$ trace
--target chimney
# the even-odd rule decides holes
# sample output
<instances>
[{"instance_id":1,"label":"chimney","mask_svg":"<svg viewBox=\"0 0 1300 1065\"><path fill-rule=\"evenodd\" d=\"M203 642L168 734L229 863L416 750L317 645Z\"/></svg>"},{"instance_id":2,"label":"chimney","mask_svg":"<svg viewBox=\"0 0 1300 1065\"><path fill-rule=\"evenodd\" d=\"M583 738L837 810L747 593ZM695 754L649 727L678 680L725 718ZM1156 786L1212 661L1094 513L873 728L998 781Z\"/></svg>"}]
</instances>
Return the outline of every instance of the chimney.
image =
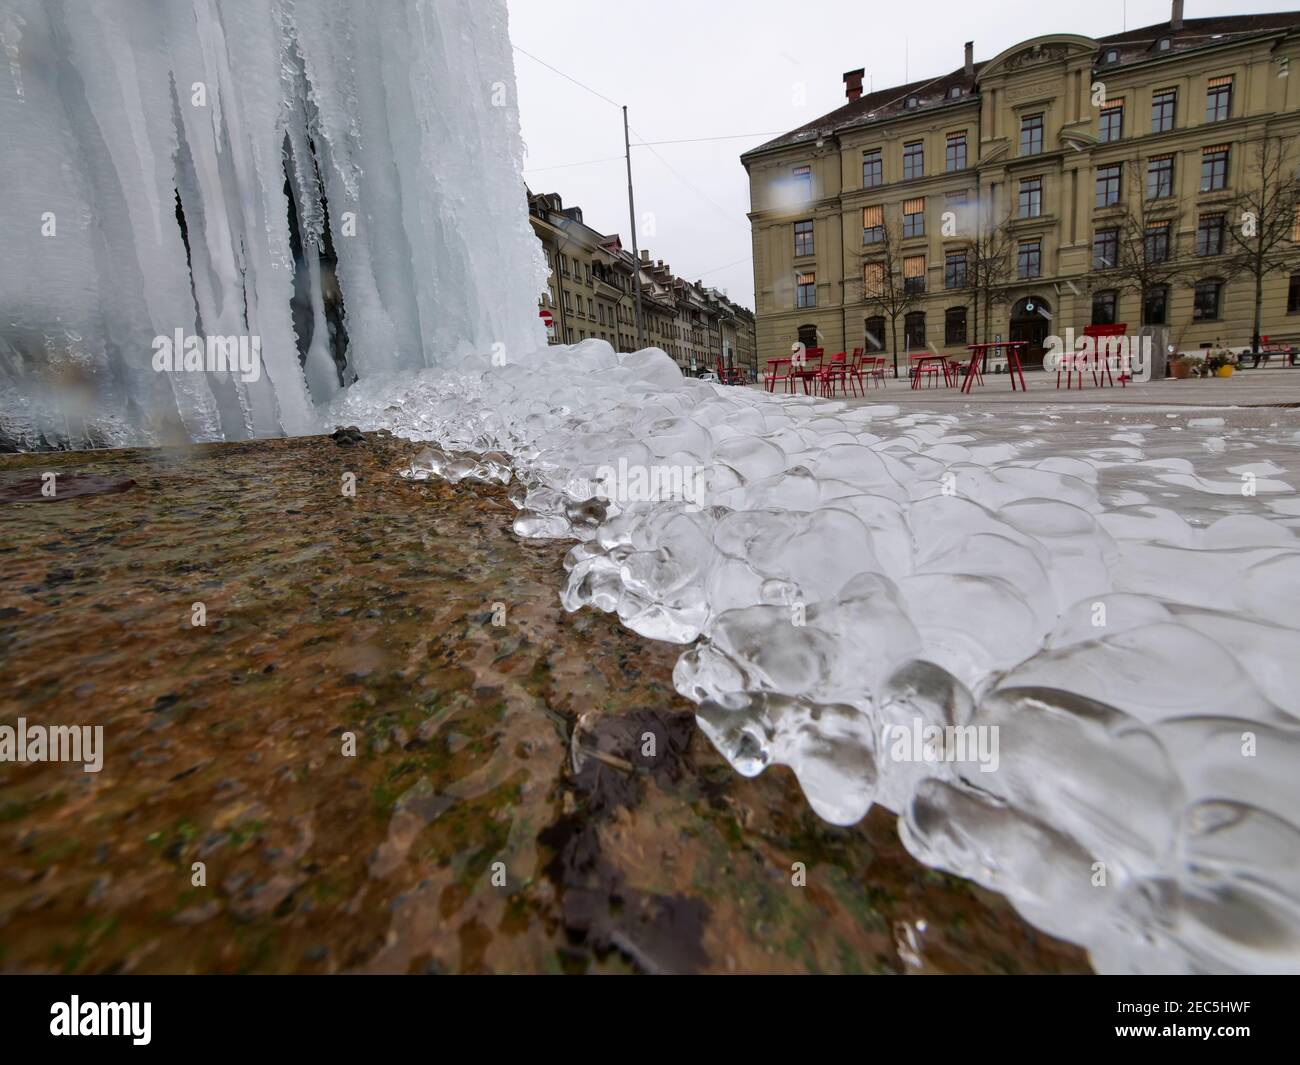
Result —
<instances>
[{"instance_id":1,"label":"chimney","mask_svg":"<svg viewBox=\"0 0 1300 1065\"><path fill-rule=\"evenodd\" d=\"M648 249L640 249L639 252L642 264L650 265L650 254Z\"/></svg>"},{"instance_id":2,"label":"chimney","mask_svg":"<svg viewBox=\"0 0 1300 1065\"><path fill-rule=\"evenodd\" d=\"M851 102L860 98L862 94L862 86L865 68L843 73L843 79L845 86L845 95L847 100Z\"/></svg>"},{"instance_id":3,"label":"chimney","mask_svg":"<svg viewBox=\"0 0 1300 1065\"><path fill-rule=\"evenodd\" d=\"M964 72L967 79L973 78L974 70L973 47L973 41L969 41L965 43L964 58Z\"/></svg>"},{"instance_id":4,"label":"chimney","mask_svg":"<svg viewBox=\"0 0 1300 1065\"><path fill-rule=\"evenodd\" d=\"M1172 8L1170 24L1170 29L1179 30L1183 28L1183 18L1184 4L1183 0L1172 0Z\"/></svg>"}]
</instances>

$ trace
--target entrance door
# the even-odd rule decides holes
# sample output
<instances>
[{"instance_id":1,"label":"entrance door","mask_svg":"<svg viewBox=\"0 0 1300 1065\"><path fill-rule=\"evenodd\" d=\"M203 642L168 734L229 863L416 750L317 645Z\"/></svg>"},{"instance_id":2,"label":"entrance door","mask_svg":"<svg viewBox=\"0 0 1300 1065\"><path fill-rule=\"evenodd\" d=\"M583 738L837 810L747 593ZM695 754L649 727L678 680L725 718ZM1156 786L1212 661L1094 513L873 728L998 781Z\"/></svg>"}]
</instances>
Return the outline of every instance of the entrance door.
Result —
<instances>
[{"instance_id":1,"label":"entrance door","mask_svg":"<svg viewBox=\"0 0 1300 1065\"><path fill-rule=\"evenodd\" d=\"M1031 296L1017 301L1012 308L1010 323L1009 340L1027 343L1020 353L1022 365L1026 367L1034 366L1041 367L1045 352L1045 340L1051 331L1050 306L1047 301L1037 296Z\"/></svg>"}]
</instances>

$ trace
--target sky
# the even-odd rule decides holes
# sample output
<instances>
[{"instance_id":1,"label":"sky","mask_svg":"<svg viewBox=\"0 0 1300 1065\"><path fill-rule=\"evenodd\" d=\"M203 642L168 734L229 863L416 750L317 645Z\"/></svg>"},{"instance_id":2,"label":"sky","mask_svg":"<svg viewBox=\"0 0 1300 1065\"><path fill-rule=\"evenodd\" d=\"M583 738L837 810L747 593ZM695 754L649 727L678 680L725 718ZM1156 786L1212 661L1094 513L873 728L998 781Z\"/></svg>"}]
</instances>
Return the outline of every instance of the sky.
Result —
<instances>
[{"instance_id":1,"label":"sky","mask_svg":"<svg viewBox=\"0 0 1300 1065\"><path fill-rule=\"evenodd\" d=\"M947 73L961 65L965 40L974 40L976 61L991 59L1011 44L1043 34L1066 32L1096 37L1169 20L1170 0L1098 0L1086 5L1060 0L973 3L969 0L912 0L906 3L854 0L507 0L526 153L524 178L533 192L559 192L566 206L580 206L586 223L603 233L618 233L631 248L621 105L629 107L638 243L684 278L723 289L735 302L754 307L747 178L741 153L844 104L843 72L864 66L868 91ZM1185 0L1185 18L1295 10L1297 0Z\"/></svg>"}]
</instances>

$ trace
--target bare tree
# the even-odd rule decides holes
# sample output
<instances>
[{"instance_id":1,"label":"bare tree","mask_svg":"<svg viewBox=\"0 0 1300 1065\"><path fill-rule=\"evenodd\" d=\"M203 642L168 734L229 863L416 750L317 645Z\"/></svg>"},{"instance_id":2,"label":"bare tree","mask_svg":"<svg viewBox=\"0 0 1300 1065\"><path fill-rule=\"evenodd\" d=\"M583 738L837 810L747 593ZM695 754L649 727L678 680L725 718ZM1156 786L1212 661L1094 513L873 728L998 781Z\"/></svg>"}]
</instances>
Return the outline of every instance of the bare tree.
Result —
<instances>
[{"instance_id":1,"label":"bare tree","mask_svg":"<svg viewBox=\"0 0 1300 1065\"><path fill-rule=\"evenodd\" d=\"M918 287L909 285L904 273L904 256L901 250L901 238L887 218L882 228L882 239L874 247L875 254L864 266L862 281L864 303L879 310L890 324L894 377L898 377L898 351L897 322L917 303Z\"/></svg>"},{"instance_id":2,"label":"bare tree","mask_svg":"<svg viewBox=\"0 0 1300 1065\"><path fill-rule=\"evenodd\" d=\"M1166 190L1142 170L1142 159L1135 157L1125 165L1127 176L1122 215L1099 228L1114 228L1118 237L1112 262L1093 260L1094 290L1103 288L1134 292L1145 306L1146 297L1157 288L1193 283L1200 267L1195 258L1179 247L1177 239L1183 215L1172 192L1172 182Z\"/></svg>"},{"instance_id":3,"label":"bare tree","mask_svg":"<svg viewBox=\"0 0 1300 1065\"><path fill-rule=\"evenodd\" d=\"M965 227L970 234L965 246L967 255L966 272L967 286L970 290L974 316L972 335L976 342L987 342L993 304L1003 299L1015 281L1015 240L1010 228L1010 216L997 223L992 222L991 212L976 205ZM981 338L981 307L983 311L983 334Z\"/></svg>"},{"instance_id":4,"label":"bare tree","mask_svg":"<svg viewBox=\"0 0 1300 1065\"><path fill-rule=\"evenodd\" d=\"M1231 274L1250 276L1254 282L1254 310L1252 336L1252 352L1259 353L1264 280L1267 276L1290 273L1300 262L1300 246L1295 241L1297 186L1294 158L1281 137L1260 139L1253 147L1253 157L1244 169L1241 193L1232 201L1226 228L1231 241L1228 270Z\"/></svg>"}]
</instances>

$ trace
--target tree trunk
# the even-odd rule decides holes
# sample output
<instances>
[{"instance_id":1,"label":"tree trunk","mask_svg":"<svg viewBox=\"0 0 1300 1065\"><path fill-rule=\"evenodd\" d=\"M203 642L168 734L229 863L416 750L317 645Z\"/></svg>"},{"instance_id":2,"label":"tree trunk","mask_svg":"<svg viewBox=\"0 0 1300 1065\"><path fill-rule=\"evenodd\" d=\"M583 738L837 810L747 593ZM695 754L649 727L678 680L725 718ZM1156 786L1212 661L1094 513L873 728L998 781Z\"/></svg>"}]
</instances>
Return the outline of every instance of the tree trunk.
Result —
<instances>
[{"instance_id":1,"label":"tree trunk","mask_svg":"<svg viewBox=\"0 0 1300 1065\"><path fill-rule=\"evenodd\" d=\"M893 368L894 378L898 379L898 356L897 337L897 315L891 315L891 347L893 362Z\"/></svg>"},{"instance_id":2,"label":"tree trunk","mask_svg":"<svg viewBox=\"0 0 1300 1065\"><path fill-rule=\"evenodd\" d=\"M1262 304L1262 269L1256 269L1255 277L1254 318L1253 322L1252 351L1257 356L1260 351L1260 335Z\"/></svg>"}]
</instances>

